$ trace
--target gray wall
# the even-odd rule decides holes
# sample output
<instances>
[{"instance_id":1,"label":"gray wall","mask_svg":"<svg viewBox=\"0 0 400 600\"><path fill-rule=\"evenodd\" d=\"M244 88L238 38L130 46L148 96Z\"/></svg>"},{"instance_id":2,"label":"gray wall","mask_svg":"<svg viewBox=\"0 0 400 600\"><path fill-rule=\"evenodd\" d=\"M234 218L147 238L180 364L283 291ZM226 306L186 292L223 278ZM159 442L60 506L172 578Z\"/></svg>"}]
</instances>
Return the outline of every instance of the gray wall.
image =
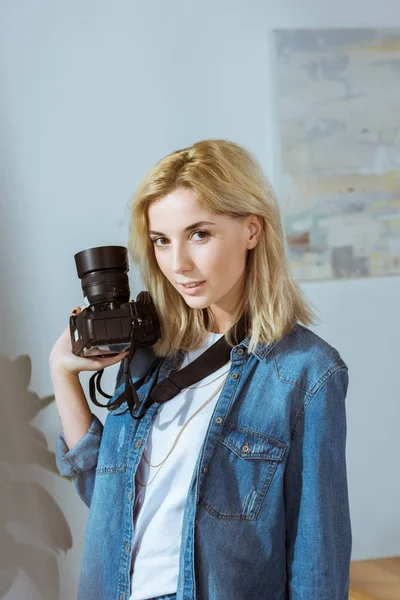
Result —
<instances>
[{"instance_id":1,"label":"gray wall","mask_svg":"<svg viewBox=\"0 0 400 600\"><path fill-rule=\"evenodd\" d=\"M384 0L372 6L360 0L328 2L313 0L250 1L234 0L115 2L101 1L71 2L4 0L0 4L0 79L1 307L0 330L1 352L13 360L20 355L30 356L32 372L28 388L42 398L52 392L47 360L51 347L67 323L71 308L83 301L72 255L83 248L106 244L126 244L128 232L126 206L140 176L163 155L201 139L222 137L242 143L254 151L279 192L276 119L269 30L276 28L400 26L400 6L396 0ZM353 531L353 560L400 554L400 491L397 466L400 444L397 430L400 416L397 374L400 321L399 311L400 279L391 278L304 284L303 289L319 311L322 323L316 331L339 349L351 372L348 399L348 470ZM38 482L58 505L71 529L73 548L58 557L61 599L70 600L76 593L87 511L71 484L42 466L28 464L24 478ZM33 423L47 438L49 452L54 450L60 423L52 403L38 414ZM5 595L6 599L39 597L23 572ZM132 297L144 288L135 273L131 273ZM108 370L103 387L113 388L116 366ZM68 532L63 525L59 547L68 548ZM17 364L19 377L28 379L29 366ZM52 577L57 578L57 567L51 563L52 551L47 553ZM25 444L25 434L16 427L16 442ZM39 509L31 510L31 522L37 522ZM3 409L11 395L2 398ZM94 412L104 418L100 408Z\"/></svg>"}]
</instances>

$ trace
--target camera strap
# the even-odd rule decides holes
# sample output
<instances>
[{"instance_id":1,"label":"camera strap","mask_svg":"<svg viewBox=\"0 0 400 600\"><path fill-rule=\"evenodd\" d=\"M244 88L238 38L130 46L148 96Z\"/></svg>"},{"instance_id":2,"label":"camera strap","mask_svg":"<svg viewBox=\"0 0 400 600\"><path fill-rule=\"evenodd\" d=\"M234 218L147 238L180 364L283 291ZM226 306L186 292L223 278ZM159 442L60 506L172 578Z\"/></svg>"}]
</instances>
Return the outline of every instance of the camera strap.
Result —
<instances>
[{"instance_id":1,"label":"camera strap","mask_svg":"<svg viewBox=\"0 0 400 600\"><path fill-rule=\"evenodd\" d=\"M154 386L142 407L138 416L133 413L140 408L141 402L136 392L145 381L147 374L133 384L130 374L129 366L136 350L135 344L131 343L129 355L124 359L124 369L125 383L124 398L134 419L142 419L149 407L154 403L162 404L173 398L184 389L200 381L216 371L229 361L232 348L223 336L191 363L179 371L174 370L165 378ZM99 393L109 399L113 398L101 390L100 383L103 372L102 370L95 373L91 378L89 383L90 395L93 402L98 406L110 409L121 405L123 401L120 395L113 403L103 404L99 403L95 397L95 385ZM236 333L236 343L240 342L246 336L246 318L244 314L237 324Z\"/></svg>"},{"instance_id":2,"label":"camera strap","mask_svg":"<svg viewBox=\"0 0 400 600\"><path fill-rule=\"evenodd\" d=\"M126 379L125 388L125 398L130 409L131 415L134 419L142 419L149 407L154 403L163 404L174 397L184 389L203 379L216 371L229 361L232 348L223 336L196 359L191 363L179 371L174 370L165 378L154 386L149 395L140 412L139 417L133 414L134 409L139 408L140 402L135 391L142 385L145 377L133 384L129 375ZM237 344L246 336L245 321L244 315L237 324L236 337Z\"/></svg>"}]
</instances>

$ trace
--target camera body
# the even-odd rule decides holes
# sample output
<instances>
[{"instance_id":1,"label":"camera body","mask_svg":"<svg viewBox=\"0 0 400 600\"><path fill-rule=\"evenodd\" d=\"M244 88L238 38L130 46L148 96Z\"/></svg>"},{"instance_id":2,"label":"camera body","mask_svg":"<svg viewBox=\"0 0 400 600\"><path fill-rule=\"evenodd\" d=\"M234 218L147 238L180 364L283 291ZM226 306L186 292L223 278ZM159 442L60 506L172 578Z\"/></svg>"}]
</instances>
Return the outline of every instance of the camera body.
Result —
<instances>
[{"instance_id":1,"label":"camera body","mask_svg":"<svg viewBox=\"0 0 400 600\"><path fill-rule=\"evenodd\" d=\"M126 248L119 246L103 246L82 251L75 255L75 259L78 275L81 280L83 292L88 306L77 315L71 315L69 322L72 350L75 355L86 357L101 357L112 356L130 348L133 341L136 347L152 346L161 336L159 321L154 304L149 293L145 291L139 293L136 300L129 301L130 292L127 272L129 268Z\"/></svg>"}]
</instances>

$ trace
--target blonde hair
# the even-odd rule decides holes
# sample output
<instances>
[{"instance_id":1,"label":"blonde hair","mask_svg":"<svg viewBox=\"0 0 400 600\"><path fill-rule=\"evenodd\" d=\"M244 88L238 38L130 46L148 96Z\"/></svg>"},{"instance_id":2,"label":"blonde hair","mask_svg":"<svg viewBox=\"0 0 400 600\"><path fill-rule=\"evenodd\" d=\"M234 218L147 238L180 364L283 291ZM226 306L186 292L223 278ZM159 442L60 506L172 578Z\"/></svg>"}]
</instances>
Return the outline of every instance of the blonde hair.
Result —
<instances>
[{"instance_id":1,"label":"blonde hair","mask_svg":"<svg viewBox=\"0 0 400 600\"><path fill-rule=\"evenodd\" d=\"M228 344L233 347L238 343L236 326L243 313L246 317L247 333L250 337L248 351L253 353L259 343L270 343L276 341L299 321L306 325L312 324L315 315L292 276L287 262L279 207L273 191L259 164L251 153L237 144L226 140L213 139L200 141L190 147L175 151L159 161L141 180L131 201L129 247L132 260L139 268L143 281L154 302L160 321L162 338L152 347L156 356L174 356L179 349L188 351L198 348L205 337L207 331L215 331L215 320L210 308L194 309L188 306L181 295L160 270L155 255L154 247L149 235L148 208L154 203L178 188L186 188L195 191L201 206L216 214L229 216L240 220L251 214L261 215L263 222L263 230L256 246L248 252L245 285L241 303L237 310L235 325L224 334Z\"/></svg>"}]
</instances>

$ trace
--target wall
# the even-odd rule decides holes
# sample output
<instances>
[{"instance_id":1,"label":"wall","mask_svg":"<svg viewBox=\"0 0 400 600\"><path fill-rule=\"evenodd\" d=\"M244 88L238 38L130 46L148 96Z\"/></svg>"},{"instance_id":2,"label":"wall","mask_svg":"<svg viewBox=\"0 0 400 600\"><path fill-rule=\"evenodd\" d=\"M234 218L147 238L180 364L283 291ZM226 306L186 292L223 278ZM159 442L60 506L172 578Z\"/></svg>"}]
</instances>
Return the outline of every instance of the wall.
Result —
<instances>
[{"instance_id":1,"label":"wall","mask_svg":"<svg viewBox=\"0 0 400 600\"><path fill-rule=\"evenodd\" d=\"M163 155L203 138L226 138L244 144L256 154L279 193L278 144L275 115L272 50L268 33L272 28L400 26L400 7L396 0L384 0L373 5L358 1L284 0L280 2L234 0L119 2L112 4L104 0L66 3L43 0L37 2L4 0L0 5L0 164L2 236L0 350L13 360L21 354L29 355L33 366L29 386L40 398L52 393L47 360L51 347L67 323L70 310L83 301L72 255L81 249L104 244L127 244L127 203L139 177ZM397 426L400 416L397 374L398 355L400 279L388 278L303 284L304 290L319 312L322 322L316 331L340 350L351 371L348 398L348 469L353 532L353 559L400 554L400 490L396 467L400 448ZM58 504L71 529L73 548L58 558L62 600L75 598L87 511L69 482L41 467L30 465L29 476L40 482ZM54 450L59 424L54 404L39 412L34 423L46 436L50 452ZM32 600L36 600L28 578L22 574L4 598L22 598L26 587ZM143 288L134 271L130 273L133 298ZM112 389L116 367L109 368L103 387Z\"/></svg>"}]
</instances>

